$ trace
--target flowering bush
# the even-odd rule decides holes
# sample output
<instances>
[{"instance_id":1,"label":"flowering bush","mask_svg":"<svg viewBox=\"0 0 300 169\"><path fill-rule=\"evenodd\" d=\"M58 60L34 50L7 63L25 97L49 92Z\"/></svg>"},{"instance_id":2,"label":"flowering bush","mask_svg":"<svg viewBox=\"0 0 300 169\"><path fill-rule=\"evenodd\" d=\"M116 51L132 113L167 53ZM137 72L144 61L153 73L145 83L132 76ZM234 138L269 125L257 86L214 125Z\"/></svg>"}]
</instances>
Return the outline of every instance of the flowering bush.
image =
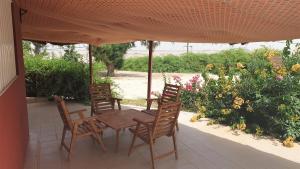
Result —
<instances>
[{"instance_id":1,"label":"flowering bush","mask_svg":"<svg viewBox=\"0 0 300 169\"><path fill-rule=\"evenodd\" d=\"M183 89L181 98L184 108L191 110L195 110L196 114L191 118L192 123L203 117L208 117L213 119L210 124L219 123L229 125L234 129L240 130L258 135L267 134L283 140L283 145L290 147L293 146L293 141L300 141L300 60L300 52L281 56L281 52L267 49L255 51L250 62L245 63L239 62L229 65L221 65L207 64L205 71L199 76L195 76L186 83L183 83L180 77L176 76L172 78L176 83L181 85ZM209 78L212 72L217 74L219 78Z\"/></svg>"},{"instance_id":2,"label":"flowering bush","mask_svg":"<svg viewBox=\"0 0 300 169\"><path fill-rule=\"evenodd\" d=\"M195 100L199 99L201 94L202 87L203 79L200 75L194 75L188 82L184 83L183 83L181 78L178 76L173 76L173 80L175 83L176 84L182 86L181 99L182 104L185 109L187 110L196 111L197 109L196 105L195 104Z\"/></svg>"},{"instance_id":3,"label":"flowering bush","mask_svg":"<svg viewBox=\"0 0 300 169\"><path fill-rule=\"evenodd\" d=\"M231 68L222 67L218 69L218 74L219 78L217 80L209 79L207 75L203 75L205 82L200 95L201 99L197 101L197 105L206 106L205 116L212 118L219 123L230 125L234 129L242 130L253 133L257 135L268 134L282 139L285 146L292 147L294 139L300 141L300 63L300 55L294 55L287 57L278 57L274 51L267 51L265 57L254 57L248 64L237 63L236 68L230 67ZM232 74L230 69L238 69L240 72Z\"/></svg>"}]
</instances>

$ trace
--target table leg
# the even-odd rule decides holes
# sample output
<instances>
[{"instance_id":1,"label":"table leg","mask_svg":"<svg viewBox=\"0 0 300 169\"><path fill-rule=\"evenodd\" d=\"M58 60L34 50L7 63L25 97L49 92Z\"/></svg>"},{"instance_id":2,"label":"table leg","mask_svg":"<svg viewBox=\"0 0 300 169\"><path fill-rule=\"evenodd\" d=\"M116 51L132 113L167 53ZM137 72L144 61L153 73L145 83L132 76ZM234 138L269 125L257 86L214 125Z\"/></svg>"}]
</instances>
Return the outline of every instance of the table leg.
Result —
<instances>
[{"instance_id":1,"label":"table leg","mask_svg":"<svg viewBox=\"0 0 300 169\"><path fill-rule=\"evenodd\" d=\"M119 144L119 135L120 129L119 129L117 130L116 131L116 137L115 150L116 154L118 152Z\"/></svg>"}]
</instances>

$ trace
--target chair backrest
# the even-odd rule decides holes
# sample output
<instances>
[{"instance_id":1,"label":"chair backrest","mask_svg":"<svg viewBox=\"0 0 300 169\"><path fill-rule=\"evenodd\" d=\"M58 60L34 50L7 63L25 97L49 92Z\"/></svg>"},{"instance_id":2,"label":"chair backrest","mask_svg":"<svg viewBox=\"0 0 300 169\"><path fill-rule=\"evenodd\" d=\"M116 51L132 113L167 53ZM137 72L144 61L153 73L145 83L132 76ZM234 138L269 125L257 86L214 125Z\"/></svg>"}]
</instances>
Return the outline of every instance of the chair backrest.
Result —
<instances>
[{"instance_id":1,"label":"chair backrest","mask_svg":"<svg viewBox=\"0 0 300 169\"><path fill-rule=\"evenodd\" d=\"M181 102L174 102L172 103L167 103L159 105L158 111L156 114L155 119L153 125L153 131L152 136L154 139L162 136L169 136L173 134L174 130L180 111L181 106Z\"/></svg>"},{"instance_id":2,"label":"chair backrest","mask_svg":"<svg viewBox=\"0 0 300 169\"><path fill-rule=\"evenodd\" d=\"M57 105L58 110L65 127L70 128L68 129L72 129L73 127L72 119L71 118L68 110L63 99L62 98L58 96L54 96L54 99Z\"/></svg>"},{"instance_id":3,"label":"chair backrest","mask_svg":"<svg viewBox=\"0 0 300 169\"><path fill-rule=\"evenodd\" d=\"M165 84L164 88L160 102L160 104L170 103L175 102L179 102L180 100L180 94L181 86L177 85L167 84Z\"/></svg>"},{"instance_id":4,"label":"chair backrest","mask_svg":"<svg viewBox=\"0 0 300 169\"><path fill-rule=\"evenodd\" d=\"M94 84L90 86L90 90L92 111L99 113L102 111L114 109L114 104L112 98L112 96L111 87L109 83L102 83L100 84Z\"/></svg>"}]
</instances>

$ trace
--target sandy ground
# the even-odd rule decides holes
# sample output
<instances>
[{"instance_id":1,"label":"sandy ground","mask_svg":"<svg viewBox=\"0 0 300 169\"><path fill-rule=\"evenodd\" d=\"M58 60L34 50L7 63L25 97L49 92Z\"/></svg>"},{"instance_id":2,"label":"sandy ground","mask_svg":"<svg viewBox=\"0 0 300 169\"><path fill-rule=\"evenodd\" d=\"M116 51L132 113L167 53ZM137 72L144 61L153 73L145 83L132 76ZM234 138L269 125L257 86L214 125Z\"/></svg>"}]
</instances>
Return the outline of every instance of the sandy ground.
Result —
<instances>
[{"instance_id":1,"label":"sandy ground","mask_svg":"<svg viewBox=\"0 0 300 169\"><path fill-rule=\"evenodd\" d=\"M116 76L112 78L119 87L119 93L120 91L122 97L128 99L142 99L146 98L147 94L147 73L143 72L118 71L116 71ZM164 84L163 77L162 73L153 73L152 84L152 91L157 91L161 92L163 90ZM193 77L197 73L188 74L190 73L166 73L166 77L170 78L172 81L172 76L177 75L181 77L183 81L183 82L187 81Z\"/></svg>"}]
</instances>

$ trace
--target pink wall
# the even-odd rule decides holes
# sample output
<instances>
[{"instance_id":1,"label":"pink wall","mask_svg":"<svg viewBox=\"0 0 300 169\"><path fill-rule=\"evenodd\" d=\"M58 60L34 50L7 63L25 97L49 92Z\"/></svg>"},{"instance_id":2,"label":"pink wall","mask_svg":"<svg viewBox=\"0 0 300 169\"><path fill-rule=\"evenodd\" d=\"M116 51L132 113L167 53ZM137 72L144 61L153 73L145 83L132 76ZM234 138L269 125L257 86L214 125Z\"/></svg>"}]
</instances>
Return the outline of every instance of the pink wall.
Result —
<instances>
[{"instance_id":1,"label":"pink wall","mask_svg":"<svg viewBox=\"0 0 300 169\"><path fill-rule=\"evenodd\" d=\"M27 112L26 101L24 71L24 66L22 50L21 35L20 26L19 11L15 6L14 13L14 21L15 29L14 31L16 40L15 40L17 60L17 65L19 72L19 74L17 78L5 92L4 94L0 96L0 169L23 169L24 161L25 154L28 141L28 116Z\"/></svg>"}]
</instances>

